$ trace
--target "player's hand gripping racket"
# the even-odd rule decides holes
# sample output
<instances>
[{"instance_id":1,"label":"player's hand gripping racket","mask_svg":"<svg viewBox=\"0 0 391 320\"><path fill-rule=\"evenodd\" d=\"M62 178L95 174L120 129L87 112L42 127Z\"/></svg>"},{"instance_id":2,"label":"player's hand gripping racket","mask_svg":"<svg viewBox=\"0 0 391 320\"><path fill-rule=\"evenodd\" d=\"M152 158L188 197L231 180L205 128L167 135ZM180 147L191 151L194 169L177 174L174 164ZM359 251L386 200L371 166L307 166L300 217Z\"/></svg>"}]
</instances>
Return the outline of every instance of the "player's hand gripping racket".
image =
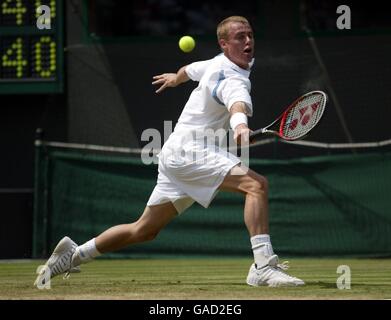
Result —
<instances>
[{"instance_id":1,"label":"player's hand gripping racket","mask_svg":"<svg viewBox=\"0 0 391 320\"><path fill-rule=\"evenodd\" d=\"M325 110L327 99L327 95L321 91L312 91L296 99L276 120L266 127L253 131L250 135L250 142L255 142L260 139L261 136L265 134L270 134L275 135L282 139L291 141L300 139L309 133L319 122Z\"/></svg>"}]
</instances>

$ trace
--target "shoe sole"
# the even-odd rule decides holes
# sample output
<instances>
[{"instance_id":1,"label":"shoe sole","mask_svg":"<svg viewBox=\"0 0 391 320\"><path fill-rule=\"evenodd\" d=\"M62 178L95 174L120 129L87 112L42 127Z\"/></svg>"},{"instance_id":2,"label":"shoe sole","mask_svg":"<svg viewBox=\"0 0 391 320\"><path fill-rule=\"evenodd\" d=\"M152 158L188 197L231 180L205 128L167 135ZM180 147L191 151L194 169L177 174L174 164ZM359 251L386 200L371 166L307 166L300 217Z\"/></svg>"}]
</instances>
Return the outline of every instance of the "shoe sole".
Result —
<instances>
[{"instance_id":1,"label":"shoe sole","mask_svg":"<svg viewBox=\"0 0 391 320\"><path fill-rule=\"evenodd\" d=\"M305 283L300 284L296 283L284 283L270 284L266 283L258 284L251 283L247 281L246 282L249 286L256 287L265 287L263 286L272 287L296 287L305 285Z\"/></svg>"},{"instance_id":2,"label":"shoe sole","mask_svg":"<svg viewBox=\"0 0 391 320\"><path fill-rule=\"evenodd\" d=\"M266 286L271 287L296 287L305 285L304 281L301 283L287 282L283 282L277 283L279 282L274 283L270 283L264 282L260 284L257 282L251 281L251 277L247 277L246 282L249 286L258 287L262 287Z\"/></svg>"}]
</instances>

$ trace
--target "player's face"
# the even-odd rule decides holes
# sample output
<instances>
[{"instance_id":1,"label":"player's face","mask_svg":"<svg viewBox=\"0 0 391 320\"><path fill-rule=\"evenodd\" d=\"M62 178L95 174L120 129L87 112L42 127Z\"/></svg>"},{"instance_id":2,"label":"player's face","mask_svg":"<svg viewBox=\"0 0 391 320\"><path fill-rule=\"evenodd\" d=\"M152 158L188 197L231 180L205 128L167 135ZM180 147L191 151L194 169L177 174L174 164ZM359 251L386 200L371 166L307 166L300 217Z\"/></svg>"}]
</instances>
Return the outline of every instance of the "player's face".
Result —
<instances>
[{"instance_id":1,"label":"player's face","mask_svg":"<svg viewBox=\"0 0 391 320\"><path fill-rule=\"evenodd\" d=\"M223 50L225 55L233 62L239 66L244 69L248 69L248 65L251 61L254 55L254 41L253 32L250 26L243 23L234 22L229 25L228 39L220 39L220 45Z\"/></svg>"}]
</instances>

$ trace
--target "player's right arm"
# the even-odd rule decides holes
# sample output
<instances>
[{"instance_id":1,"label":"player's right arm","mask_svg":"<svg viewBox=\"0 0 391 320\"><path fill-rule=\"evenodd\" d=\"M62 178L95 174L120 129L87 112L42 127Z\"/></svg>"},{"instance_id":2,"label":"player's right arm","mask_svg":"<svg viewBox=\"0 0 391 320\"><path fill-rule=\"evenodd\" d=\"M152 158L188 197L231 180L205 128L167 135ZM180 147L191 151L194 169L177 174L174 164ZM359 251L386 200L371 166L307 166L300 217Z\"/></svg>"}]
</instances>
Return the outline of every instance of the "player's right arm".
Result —
<instances>
[{"instance_id":1,"label":"player's right arm","mask_svg":"<svg viewBox=\"0 0 391 320\"><path fill-rule=\"evenodd\" d=\"M168 87L175 87L182 83L186 82L190 79L186 72L186 66L183 66L183 67L179 69L177 73L166 73L159 75L157 75L153 77L154 81L151 83L154 85L160 85L160 87L154 92L159 93Z\"/></svg>"},{"instance_id":2,"label":"player's right arm","mask_svg":"<svg viewBox=\"0 0 391 320\"><path fill-rule=\"evenodd\" d=\"M249 145L249 135L252 131L248 126L247 121L247 117L248 111L247 107L245 103L241 101L236 101L238 102L234 102L230 108L230 125L234 132L234 139L237 144Z\"/></svg>"}]
</instances>

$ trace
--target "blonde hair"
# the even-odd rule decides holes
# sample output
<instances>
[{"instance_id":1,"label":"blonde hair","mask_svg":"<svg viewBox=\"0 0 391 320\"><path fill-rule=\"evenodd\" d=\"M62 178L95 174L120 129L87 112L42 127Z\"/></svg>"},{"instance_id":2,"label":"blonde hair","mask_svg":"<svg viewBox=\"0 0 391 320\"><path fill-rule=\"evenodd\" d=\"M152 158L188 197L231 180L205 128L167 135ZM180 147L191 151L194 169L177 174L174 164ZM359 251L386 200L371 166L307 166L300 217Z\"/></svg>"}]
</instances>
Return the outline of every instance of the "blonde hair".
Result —
<instances>
[{"instance_id":1,"label":"blonde hair","mask_svg":"<svg viewBox=\"0 0 391 320\"><path fill-rule=\"evenodd\" d=\"M218 42L220 39L224 39L226 40L228 39L229 25L231 23L235 23L235 22L249 25L250 27L250 25L249 21L245 18L241 16L230 16L219 23L217 27L217 36Z\"/></svg>"}]
</instances>

